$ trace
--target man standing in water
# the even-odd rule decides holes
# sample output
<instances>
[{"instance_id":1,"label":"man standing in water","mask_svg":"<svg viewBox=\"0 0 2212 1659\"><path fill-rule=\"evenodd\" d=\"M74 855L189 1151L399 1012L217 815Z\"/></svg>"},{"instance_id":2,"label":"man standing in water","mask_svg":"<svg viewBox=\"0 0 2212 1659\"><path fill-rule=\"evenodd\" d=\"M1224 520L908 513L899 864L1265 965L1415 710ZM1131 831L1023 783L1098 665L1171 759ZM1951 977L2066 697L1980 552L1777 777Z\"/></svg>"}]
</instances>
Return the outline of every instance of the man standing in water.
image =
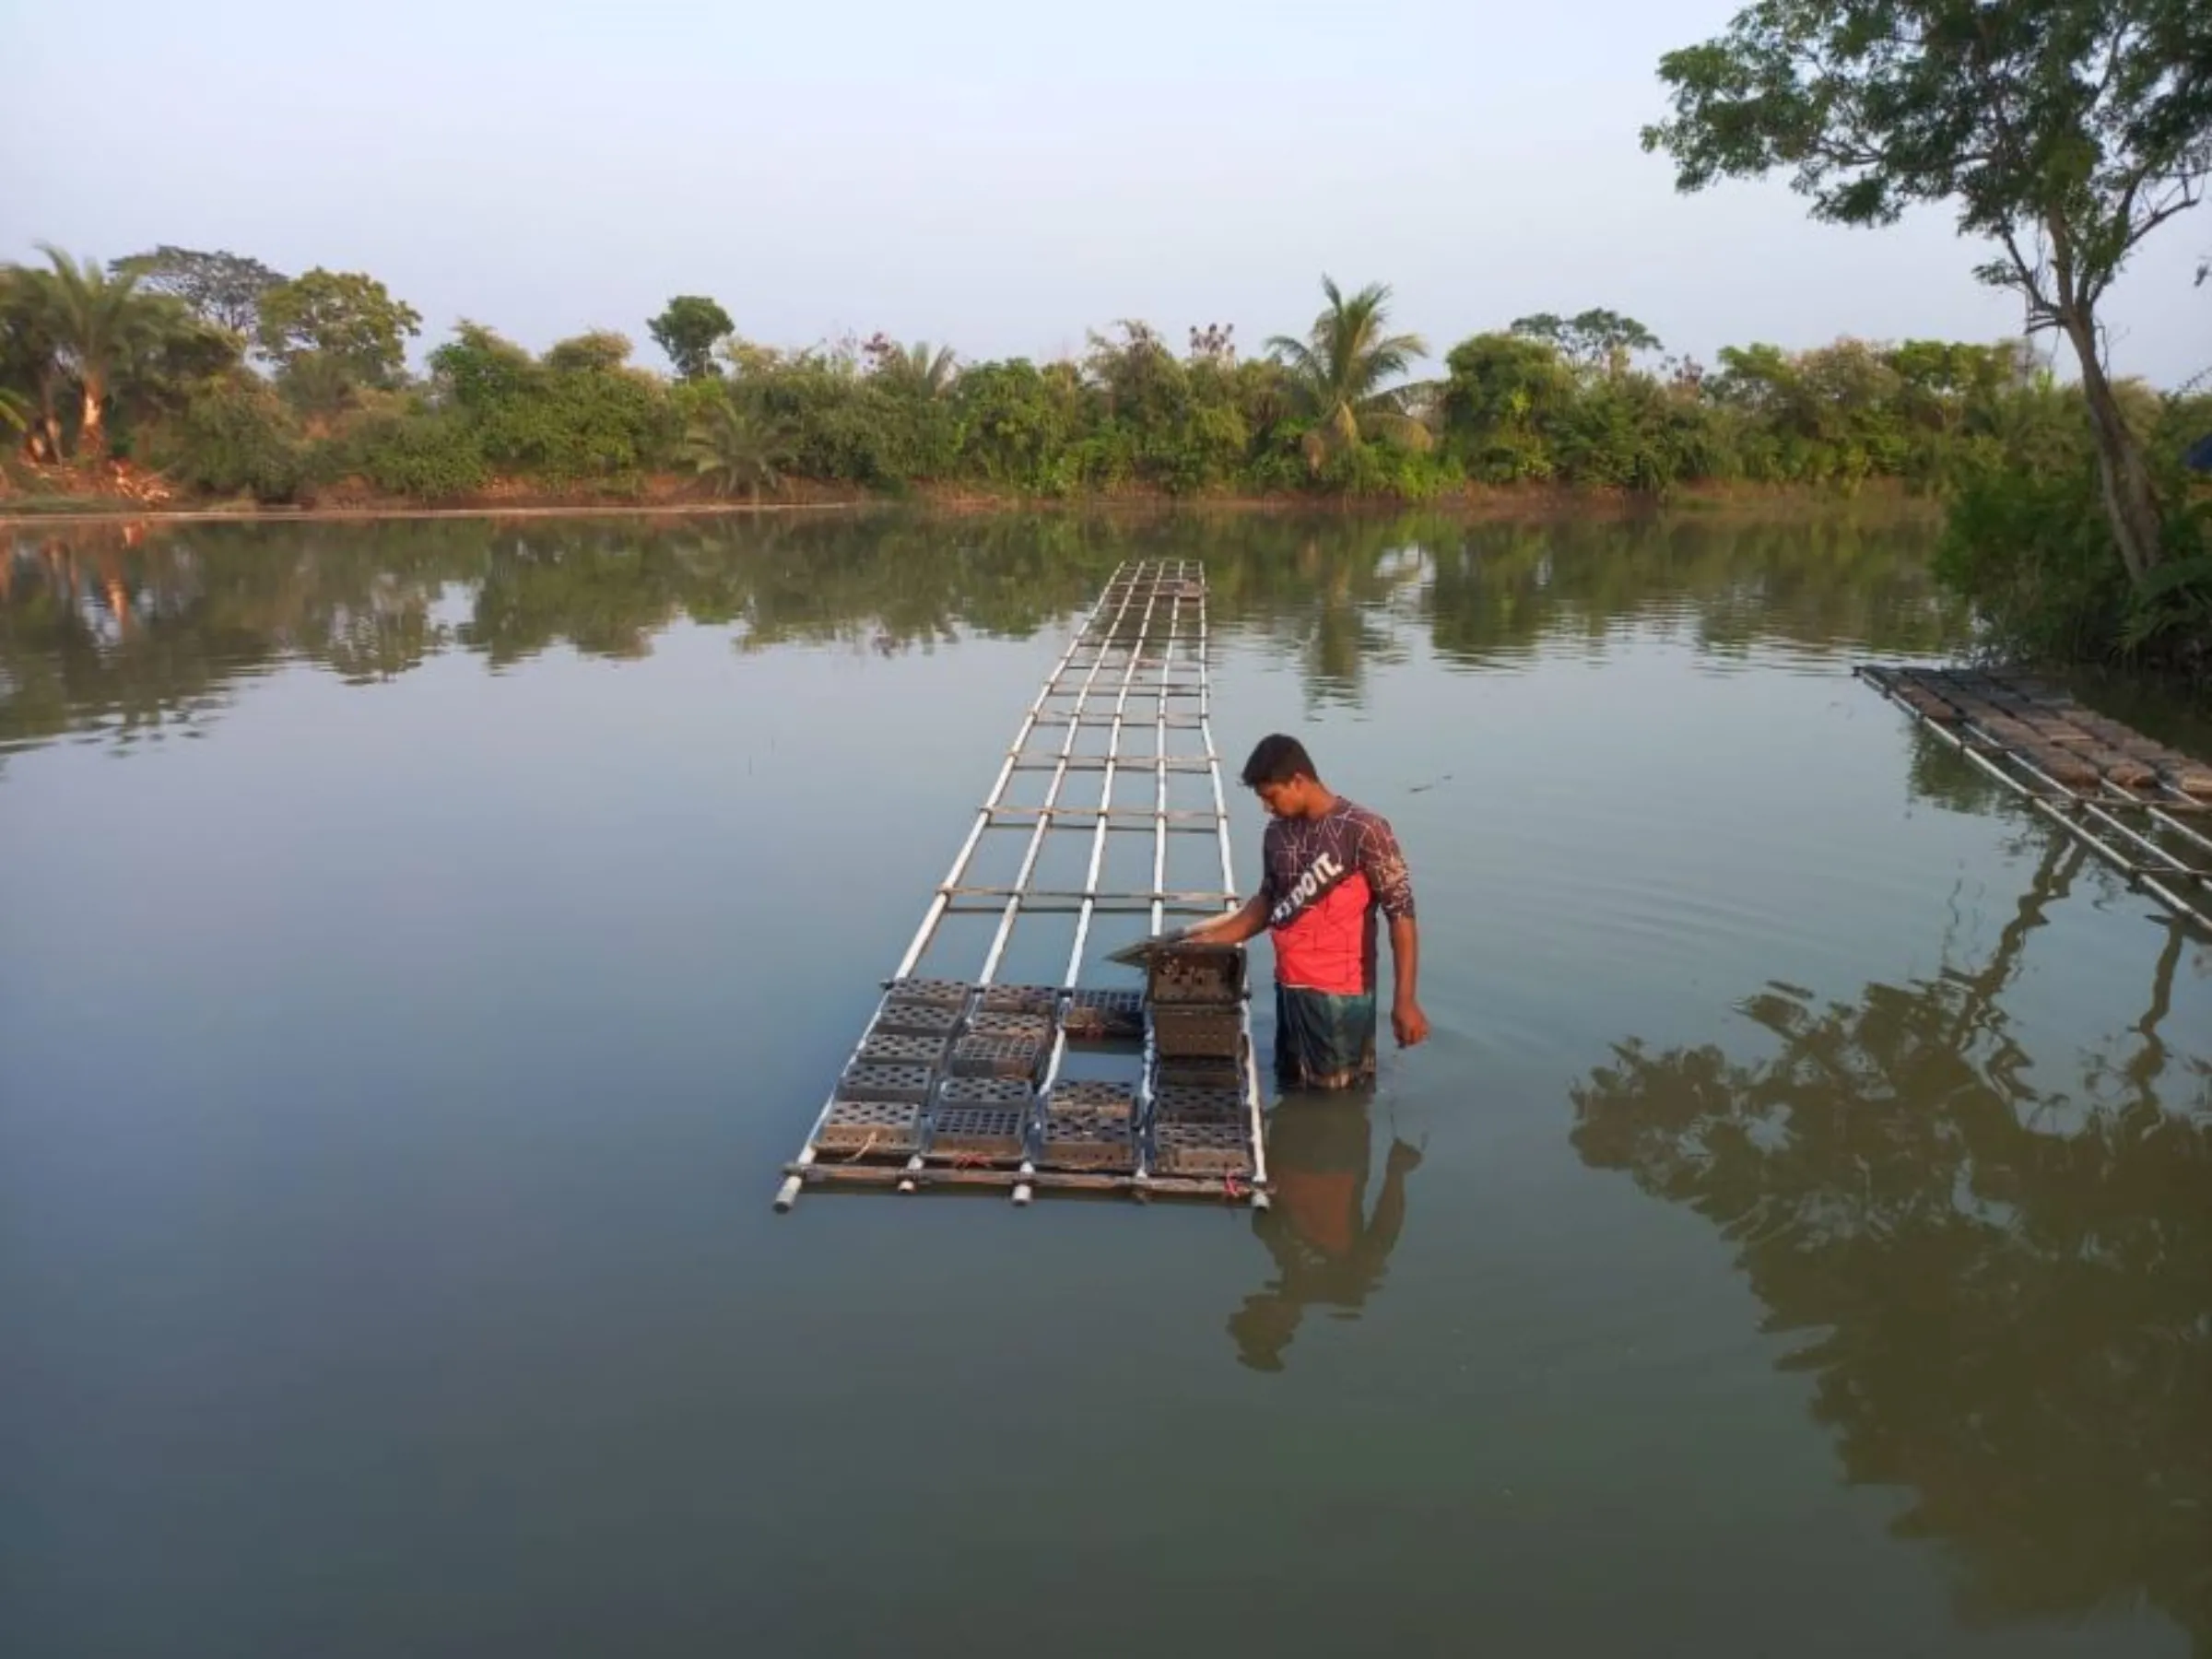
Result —
<instances>
[{"instance_id":1,"label":"man standing in water","mask_svg":"<svg viewBox=\"0 0 2212 1659\"><path fill-rule=\"evenodd\" d=\"M1409 873L1391 827L1382 818L1327 790L1301 742L1278 733L1259 742L1241 774L1270 815L1263 847L1264 876L1260 891L1239 911L1192 930L1192 942L1235 944L1271 930L1277 954L1277 1071L1284 1088L1339 1089L1368 1084L1376 1073L1377 910L1388 920L1394 975L1392 1025L1400 1046L1418 1044L1430 1029L1418 999L1418 941Z\"/></svg>"}]
</instances>

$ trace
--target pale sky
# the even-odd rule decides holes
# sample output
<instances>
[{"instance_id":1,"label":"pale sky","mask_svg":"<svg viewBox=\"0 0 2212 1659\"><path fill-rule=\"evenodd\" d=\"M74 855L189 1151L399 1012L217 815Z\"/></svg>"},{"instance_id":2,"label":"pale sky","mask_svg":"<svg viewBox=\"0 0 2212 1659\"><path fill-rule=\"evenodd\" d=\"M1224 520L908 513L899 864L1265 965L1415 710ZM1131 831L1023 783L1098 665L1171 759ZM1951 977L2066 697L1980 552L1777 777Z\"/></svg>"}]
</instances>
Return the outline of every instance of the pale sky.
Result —
<instances>
[{"instance_id":1,"label":"pale sky","mask_svg":"<svg viewBox=\"0 0 2212 1659\"><path fill-rule=\"evenodd\" d=\"M1818 227L1780 182L1677 196L1666 159L1641 152L1638 126L1665 113L1656 59L1721 29L1733 0L1603 0L1510 7L1418 0L1260 5L1259 0L1128 0L1094 9L1003 0L690 5L498 0L70 6L0 0L0 55L10 66L0 126L0 258L28 258L40 240L105 260L165 241L252 254L289 274L317 265L372 273L425 314L423 349L468 315L535 347L593 325L622 328L655 361L642 322L677 291L715 295L753 339L794 347L853 331L951 343L966 356L1079 353L1087 328L1142 317L1179 346L1189 324L1230 321L1245 349L1311 323L1322 275L1394 287L1399 324L1424 334L1433 350L1529 312L1615 308L1709 363L1720 344L2009 335L2018 304L1968 275L1983 253L1934 213L1885 231ZM2212 368L2212 286L2193 288L2194 264L2212 248L2212 213L2201 209L2159 230L2122 279L2109 309L2116 366L2169 386Z\"/></svg>"}]
</instances>

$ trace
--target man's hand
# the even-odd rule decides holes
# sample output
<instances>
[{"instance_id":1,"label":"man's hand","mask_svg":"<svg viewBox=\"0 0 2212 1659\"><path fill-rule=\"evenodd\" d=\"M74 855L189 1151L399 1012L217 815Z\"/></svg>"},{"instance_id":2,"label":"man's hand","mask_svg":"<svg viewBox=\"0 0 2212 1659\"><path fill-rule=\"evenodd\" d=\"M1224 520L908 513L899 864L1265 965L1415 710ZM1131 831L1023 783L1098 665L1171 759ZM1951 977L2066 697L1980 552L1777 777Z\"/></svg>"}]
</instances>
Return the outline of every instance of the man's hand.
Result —
<instances>
[{"instance_id":1,"label":"man's hand","mask_svg":"<svg viewBox=\"0 0 2212 1659\"><path fill-rule=\"evenodd\" d=\"M1430 1035L1430 1021L1417 1001L1409 997L1396 999L1392 1011L1392 1027L1399 1047L1417 1046Z\"/></svg>"}]
</instances>

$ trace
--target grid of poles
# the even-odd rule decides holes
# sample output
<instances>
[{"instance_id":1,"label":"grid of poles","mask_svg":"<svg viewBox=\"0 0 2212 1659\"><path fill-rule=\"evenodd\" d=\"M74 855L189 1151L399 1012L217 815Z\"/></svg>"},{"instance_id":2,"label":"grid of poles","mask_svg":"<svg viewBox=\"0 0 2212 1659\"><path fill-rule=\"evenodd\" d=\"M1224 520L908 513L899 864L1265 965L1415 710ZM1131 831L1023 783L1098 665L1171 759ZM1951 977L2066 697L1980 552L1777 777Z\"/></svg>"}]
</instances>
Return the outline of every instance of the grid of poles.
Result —
<instances>
[{"instance_id":1,"label":"grid of poles","mask_svg":"<svg viewBox=\"0 0 2212 1659\"><path fill-rule=\"evenodd\" d=\"M984 916L993 926L980 971L961 982L979 995L994 985L1024 919L1074 915L1074 934L1055 991L1065 995L1082 988L1098 916L1140 915L1155 935L1170 924L1215 915L1238 905L1225 789L1212 734L1206 578L1195 560L1145 560L1119 566L1032 700L967 834L885 987L888 994L918 982L950 916ZM1041 1123L1032 1123L1022 1157L1003 1169L951 1166L915 1151L890 1163L846 1159L819 1143L839 1095L831 1089L775 1195L776 1208L787 1211L807 1185L848 1185L912 1192L929 1187L1002 1187L1021 1206L1041 1191L1070 1190L1268 1204L1261 1096L1247 1006L1240 1001L1237 1087L1241 1098L1247 1172L1217 1178L1161 1173L1148 1164L1157 1056L1147 1019L1133 1086L1133 1168L1113 1172L1041 1168L1035 1155ZM1219 869L1216 888L1170 888L1170 838L1189 836L1209 841ZM1149 881L1142 887L1102 887L1111 837L1149 838ZM1041 886L1037 877L1049 840L1074 835L1086 851L1080 888ZM977 880L971 873L987 835L1013 830L1022 848L1018 870L1005 886ZM1068 1056L1068 1035L1055 1020L1036 1098L1049 1100ZM1204 780L1206 806L1173 808L1170 780L1179 773ZM1063 799L1072 775L1100 773L1098 805L1074 805ZM1018 779L1042 773L1042 799L1030 806L1010 801ZM846 1061L857 1063L884 1011L880 1006ZM1102 752L1079 752L1086 733L1103 732ZM1131 747L1138 733L1148 733L1147 753Z\"/></svg>"},{"instance_id":2,"label":"grid of poles","mask_svg":"<svg viewBox=\"0 0 2212 1659\"><path fill-rule=\"evenodd\" d=\"M2188 792L2160 769L2142 766L2128 783L2102 774L2078 783L2063 781L2046 769L2069 758L2041 762L1976 712L1983 705L1976 693L1991 688L2030 708L2041 702L2061 718L2073 707L2069 700L2054 700L1998 676L1865 665L1854 671L1942 741L2178 916L2212 932L2212 801ZM2126 732L2140 751L2183 759ZM2118 736L2125 731L2115 723L2098 721L2099 728Z\"/></svg>"}]
</instances>

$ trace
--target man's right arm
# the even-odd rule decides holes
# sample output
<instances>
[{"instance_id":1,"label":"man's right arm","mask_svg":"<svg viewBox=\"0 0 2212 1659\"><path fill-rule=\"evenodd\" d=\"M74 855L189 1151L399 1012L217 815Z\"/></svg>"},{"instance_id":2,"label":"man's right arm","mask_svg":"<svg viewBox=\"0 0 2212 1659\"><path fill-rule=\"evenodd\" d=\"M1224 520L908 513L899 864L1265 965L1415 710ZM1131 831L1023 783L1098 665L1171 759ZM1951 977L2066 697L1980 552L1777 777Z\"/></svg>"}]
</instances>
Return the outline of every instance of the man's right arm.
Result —
<instances>
[{"instance_id":1,"label":"man's right arm","mask_svg":"<svg viewBox=\"0 0 2212 1659\"><path fill-rule=\"evenodd\" d=\"M1265 929L1268 912L1267 896L1263 892L1255 895L1237 911L1201 924L1190 930L1189 942L1211 944L1239 944L1254 937Z\"/></svg>"}]
</instances>

